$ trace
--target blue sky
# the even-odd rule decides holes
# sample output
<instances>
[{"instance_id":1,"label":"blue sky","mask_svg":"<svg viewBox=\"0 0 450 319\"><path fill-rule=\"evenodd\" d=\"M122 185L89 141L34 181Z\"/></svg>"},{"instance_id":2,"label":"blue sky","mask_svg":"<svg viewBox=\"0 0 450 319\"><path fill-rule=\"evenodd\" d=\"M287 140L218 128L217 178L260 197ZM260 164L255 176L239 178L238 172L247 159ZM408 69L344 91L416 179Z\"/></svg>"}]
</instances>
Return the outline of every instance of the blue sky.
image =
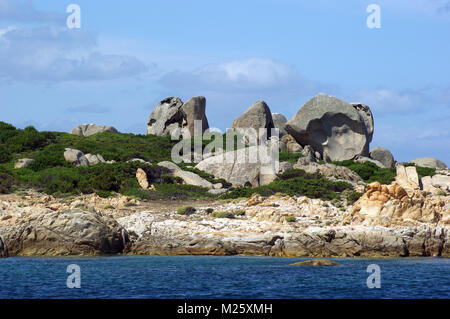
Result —
<instances>
[{"instance_id":1,"label":"blue sky","mask_svg":"<svg viewBox=\"0 0 450 319\"><path fill-rule=\"evenodd\" d=\"M147 118L158 101L168 96L178 96L184 100L201 94L207 98L207 113L210 125L225 130L237 116L257 100L265 100L273 112L283 113L289 118L309 99L320 92L330 94L349 102L361 102L369 105L374 113L375 131L372 145L389 148L397 160L405 161L424 156L435 156L450 165L450 0L327 1L273 0L224 1L216 0L165 1L47 0L0 0L0 120L22 127L33 125L41 130L68 131L80 123L95 123L114 126L123 132L145 133ZM66 24L66 7L74 2L81 7L81 29L67 29ZM381 29L370 29L366 27L367 6L374 3L381 7Z\"/></svg>"}]
</instances>

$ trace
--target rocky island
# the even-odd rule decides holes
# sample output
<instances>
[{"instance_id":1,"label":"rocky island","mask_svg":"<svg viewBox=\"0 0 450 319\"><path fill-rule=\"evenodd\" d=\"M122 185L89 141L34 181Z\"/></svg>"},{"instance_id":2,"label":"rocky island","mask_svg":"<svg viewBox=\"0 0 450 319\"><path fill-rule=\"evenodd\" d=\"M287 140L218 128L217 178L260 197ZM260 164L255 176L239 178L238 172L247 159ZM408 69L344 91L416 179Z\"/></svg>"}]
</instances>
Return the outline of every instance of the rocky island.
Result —
<instances>
[{"instance_id":1,"label":"rocky island","mask_svg":"<svg viewBox=\"0 0 450 319\"><path fill-rule=\"evenodd\" d=\"M0 256L53 256L125 254L152 255L244 255L267 256L354 257L450 256L450 171L445 163L437 159L425 157L398 163L390 151L381 147L370 147L374 131L374 121L369 106L359 103L347 103L331 96L319 94L304 104L290 121L279 113L272 113L265 101L258 101L232 122L232 127L237 130L249 128L266 132L263 144L271 149L275 146L278 158L276 166L263 160L264 156L251 160L254 148L243 138L243 147L210 150L204 142L200 144L201 160L193 163L191 156L183 156L183 161L174 163L172 150L178 142L171 139L174 134L185 134L194 153L199 151L191 143L200 135L209 134L205 97L195 97L186 102L174 97L165 98L154 109L147 122L147 136L120 133L114 127L86 124L73 129L70 133L39 132L31 126L21 130L0 121ZM201 129L196 131L195 122L201 122ZM226 139L228 133L218 136L221 141ZM270 133L277 128L279 137Z\"/></svg>"}]
</instances>

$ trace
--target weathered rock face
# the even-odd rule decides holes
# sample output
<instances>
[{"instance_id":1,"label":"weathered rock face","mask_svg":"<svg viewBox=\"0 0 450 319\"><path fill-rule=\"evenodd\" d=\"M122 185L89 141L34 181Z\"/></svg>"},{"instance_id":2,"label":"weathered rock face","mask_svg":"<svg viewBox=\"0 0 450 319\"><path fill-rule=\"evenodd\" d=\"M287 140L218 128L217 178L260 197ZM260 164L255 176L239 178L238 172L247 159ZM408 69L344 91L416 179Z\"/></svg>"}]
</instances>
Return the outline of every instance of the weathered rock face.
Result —
<instances>
[{"instance_id":1,"label":"weathered rock face","mask_svg":"<svg viewBox=\"0 0 450 319\"><path fill-rule=\"evenodd\" d=\"M414 190L409 193L401 186L396 182L392 182L391 185L381 185L377 182L367 185L367 191L354 205L348 216L344 219L346 223L369 225L394 226L397 225L417 225L421 223L440 223L448 225L450 222L450 198L439 196L429 197L425 196L425 192L418 190Z\"/></svg>"},{"instance_id":2,"label":"weathered rock face","mask_svg":"<svg viewBox=\"0 0 450 319\"><path fill-rule=\"evenodd\" d=\"M210 189L214 189L214 185L210 182L204 179L198 175L192 172L186 171L184 171L177 165L171 162L165 161L158 163L158 166L164 167L171 171L172 176L179 177L187 184L190 185L198 186Z\"/></svg>"},{"instance_id":3,"label":"weathered rock face","mask_svg":"<svg viewBox=\"0 0 450 319\"><path fill-rule=\"evenodd\" d=\"M433 168L442 169L446 169L447 167L447 165L443 162L438 159L430 157L425 157L421 158L417 158L411 161L413 163L417 165L418 166Z\"/></svg>"},{"instance_id":4,"label":"weathered rock face","mask_svg":"<svg viewBox=\"0 0 450 319\"><path fill-rule=\"evenodd\" d=\"M194 136L194 121L198 120L202 122L202 129L201 134L209 128L209 125L205 114L206 104L206 99L203 97L195 97L183 104L182 100L176 97L170 97L159 102L149 117L147 124L147 131L149 135L166 136L171 135L174 130L178 129L185 130Z\"/></svg>"},{"instance_id":5,"label":"weathered rock face","mask_svg":"<svg viewBox=\"0 0 450 319\"><path fill-rule=\"evenodd\" d=\"M313 162L307 164L303 164L302 158L300 158L298 163L293 166L294 169L301 169L310 174L319 173L331 180L337 181L338 180L349 182L354 185L360 183L364 183L360 176L348 168L341 166L337 166L333 164L320 164Z\"/></svg>"},{"instance_id":6,"label":"weathered rock face","mask_svg":"<svg viewBox=\"0 0 450 319\"><path fill-rule=\"evenodd\" d=\"M387 149L379 147L375 147L371 150L370 154L370 158L371 158L382 163L385 167L393 167L395 163L395 161L393 156L391 152Z\"/></svg>"},{"instance_id":7,"label":"weathered rock face","mask_svg":"<svg viewBox=\"0 0 450 319\"><path fill-rule=\"evenodd\" d=\"M275 129L276 127L279 131L279 136L281 137L287 134L287 133L284 126L287 122L287 120L285 116L279 113L272 113L272 118Z\"/></svg>"},{"instance_id":8,"label":"weathered rock face","mask_svg":"<svg viewBox=\"0 0 450 319\"><path fill-rule=\"evenodd\" d=\"M259 151L258 145L233 151L227 152L207 158L199 163L196 168L206 172L218 178L222 178L231 183L236 187L249 185L256 186L265 185L270 183L275 179L278 168L275 167L275 163L266 151Z\"/></svg>"},{"instance_id":9,"label":"weathered rock face","mask_svg":"<svg viewBox=\"0 0 450 319\"><path fill-rule=\"evenodd\" d=\"M0 235L7 247L9 256L38 256L42 255L51 256L85 255L114 254L122 252L127 241L126 233L123 229L114 219L81 205L80 207L58 212L48 211L44 213L40 212L32 215L23 223L16 226L0 229Z\"/></svg>"},{"instance_id":10,"label":"weathered rock face","mask_svg":"<svg viewBox=\"0 0 450 319\"><path fill-rule=\"evenodd\" d=\"M359 225L357 218L352 225L336 225L331 227L315 226L318 217L325 219L342 217L340 211L334 207L324 207L321 200L302 197L297 198L273 196L267 199L259 196L255 196L239 205L229 204L225 211L239 207L245 210L245 215L231 219L212 218L208 213L197 213L191 216L179 216L174 213L162 215L143 212L120 218L119 223L131 233L136 234L130 248L130 252L136 254L163 255L178 255L182 254L199 255L255 255L301 257L342 257L357 256L368 257L391 256L449 256L450 250L445 246L450 234L446 225L424 224L415 220L407 221L405 226L383 227L376 223L372 226ZM295 222L287 222L286 216L295 216ZM204 207L197 210L205 211Z\"/></svg>"},{"instance_id":11,"label":"weathered rock face","mask_svg":"<svg viewBox=\"0 0 450 319\"><path fill-rule=\"evenodd\" d=\"M243 130L253 128L258 134L261 127L267 129L267 137L269 138L271 135L271 129L275 127L273 121L271 112L267 104L263 101L258 101L232 122L232 128L237 129Z\"/></svg>"},{"instance_id":12,"label":"weathered rock face","mask_svg":"<svg viewBox=\"0 0 450 319\"><path fill-rule=\"evenodd\" d=\"M450 191L450 176L446 175L437 174L433 176L431 180L431 184L435 187L445 191Z\"/></svg>"},{"instance_id":13,"label":"weathered rock face","mask_svg":"<svg viewBox=\"0 0 450 319\"><path fill-rule=\"evenodd\" d=\"M111 126L103 126L95 124L85 124L78 126L70 131L70 134L81 136L85 136L84 137L92 135L99 133L107 132L112 133L118 133L117 129Z\"/></svg>"},{"instance_id":14,"label":"weathered rock face","mask_svg":"<svg viewBox=\"0 0 450 319\"><path fill-rule=\"evenodd\" d=\"M17 163L15 164L14 169L19 169L28 167L34 160L33 159L23 158L24 159L19 159Z\"/></svg>"},{"instance_id":15,"label":"weathered rock face","mask_svg":"<svg viewBox=\"0 0 450 319\"><path fill-rule=\"evenodd\" d=\"M205 113L206 109L206 101L205 97L199 96L201 97L194 97L189 100L183 105L181 109L186 119L186 129L190 132L191 136L193 136L201 134L209 128L209 124ZM194 121L201 121L202 125L202 128L200 132L194 132Z\"/></svg>"},{"instance_id":16,"label":"weathered rock face","mask_svg":"<svg viewBox=\"0 0 450 319\"><path fill-rule=\"evenodd\" d=\"M284 143L286 147L286 151L290 153L299 153L302 151L303 147L299 144L297 142L291 135L287 134L288 135L285 135L281 138L280 143Z\"/></svg>"},{"instance_id":17,"label":"weathered rock face","mask_svg":"<svg viewBox=\"0 0 450 319\"><path fill-rule=\"evenodd\" d=\"M410 194L416 190L420 190L419 177L415 166L404 167L403 165L398 165L396 168L396 182L402 187Z\"/></svg>"},{"instance_id":18,"label":"weathered rock face","mask_svg":"<svg viewBox=\"0 0 450 319\"><path fill-rule=\"evenodd\" d=\"M320 94L315 97L304 104L294 116L285 125L286 131L296 139L301 146L311 145L314 150L319 152L324 160L339 161L352 159L358 155L369 156L369 143L371 142L373 134L373 118L369 107L362 104L350 104L342 101L334 97L323 94Z\"/></svg>"}]
</instances>

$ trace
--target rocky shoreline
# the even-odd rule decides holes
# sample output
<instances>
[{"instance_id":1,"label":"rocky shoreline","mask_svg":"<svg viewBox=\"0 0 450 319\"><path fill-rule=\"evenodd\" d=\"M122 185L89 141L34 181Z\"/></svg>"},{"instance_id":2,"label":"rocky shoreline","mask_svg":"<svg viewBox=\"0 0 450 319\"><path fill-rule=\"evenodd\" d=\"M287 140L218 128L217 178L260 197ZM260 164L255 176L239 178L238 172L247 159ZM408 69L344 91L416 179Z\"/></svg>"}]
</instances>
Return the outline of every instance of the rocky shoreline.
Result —
<instances>
[{"instance_id":1,"label":"rocky shoreline","mask_svg":"<svg viewBox=\"0 0 450 319\"><path fill-rule=\"evenodd\" d=\"M368 185L366 193L353 205L338 208L330 202L317 199L276 195L266 198L256 195L249 199L208 202L190 202L196 212L189 215L180 215L175 208L187 203L142 202L123 196L105 199L94 195L85 195L78 198L60 199L30 191L27 195L0 195L0 256L88 256L122 254L149 255L230 255L296 257L384 257L435 256L450 257L450 196L429 195L419 199L420 190L409 196L404 194L395 182L387 188L393 188L403 195L400 200L394 194L379 206L383 187L377 183ZM229 213L228 218L217 218L212 211ZM377 218L370 217L374 207L378 207Z\"/></svg>"}]
</instances>

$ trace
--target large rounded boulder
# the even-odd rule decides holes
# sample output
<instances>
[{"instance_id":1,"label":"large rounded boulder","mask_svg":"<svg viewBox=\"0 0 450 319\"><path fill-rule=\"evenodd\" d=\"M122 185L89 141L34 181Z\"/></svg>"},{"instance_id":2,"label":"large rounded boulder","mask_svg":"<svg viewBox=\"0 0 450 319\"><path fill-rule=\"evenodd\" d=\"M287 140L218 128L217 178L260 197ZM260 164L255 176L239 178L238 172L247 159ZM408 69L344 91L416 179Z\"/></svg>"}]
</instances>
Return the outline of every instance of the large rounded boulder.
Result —
<instances>
[{"instance_id":1,"label":"large rounded boulder","mask_svg":"<svg viewBox=\"0 0 450 319\"><path fill-rule=\"evenodd\" d=\"M294 116L285 125L286 131L295 138L297 142L303 146L310 145L315 151L319 152L323 159L334 161L350 160L358 156L369 156L369 145L372 139L374 127L372 114L368 106L358 103L350 104L328 95L323 94L319 94L304 104Z\"/></svg>"},{"instance_id":2,"label":"large rounded boulder","mask_svg":"<svg viewBox=\"0 0 450 319\"><path fill-rule=\"evenodd\" d=\"M386 167L394 167L395 162L394 158L392 154L388 149L380 147L377 146L372 149L370 153L370 158L377 161L381 163Z\"/></svg>"},{"instance_id":3,"label":"large rounded boulder","mask_svg":"<svg viewBox=\"0 0 450 319\"><path fill-rule=\"evenodd\" d=\"M442 169L446 169L447 167L447 165L443 162L438 159L430 157L425 157L421 158L417 158L410 161L418 166L431 168Z\"/></svg>"},{"instance_id":4,"label":"large rounded boulder","mask_svg":"<svg viewBox=\"0 0 450 319\"><path fill-rule=\"evenodd\" d=\"M275 128L270 109L267 104L263 101L258 101L232 122L232 128L239 130L243 130L254 129L258 134L259 129L263 128L267 130L267 137L271 137L271 129Z\"/></svg>"}]
</instances>

